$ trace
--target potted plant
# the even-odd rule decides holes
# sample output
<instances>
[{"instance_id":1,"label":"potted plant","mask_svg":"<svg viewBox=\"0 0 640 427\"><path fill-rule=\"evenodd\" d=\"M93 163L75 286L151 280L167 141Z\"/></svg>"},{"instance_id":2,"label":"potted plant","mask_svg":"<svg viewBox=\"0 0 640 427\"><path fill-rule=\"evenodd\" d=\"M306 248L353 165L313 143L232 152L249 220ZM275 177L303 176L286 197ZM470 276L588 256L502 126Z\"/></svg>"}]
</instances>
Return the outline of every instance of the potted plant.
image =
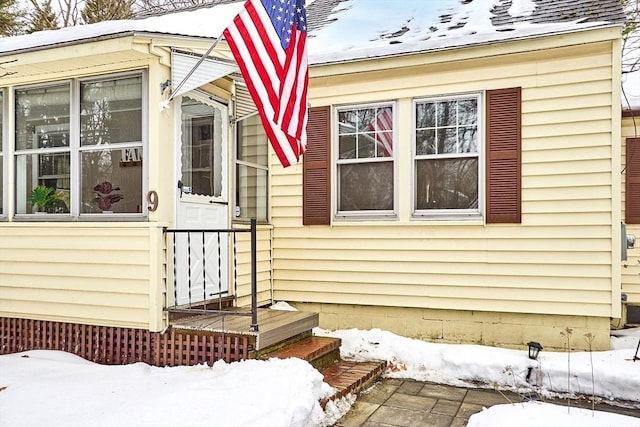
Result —
<instances>
[{"instance_id":1,"label":"potted plant","mask_svg":"<svg viewBox=\"0 0 640 427\"><path fill-rule=\"evenodd\" d=\"M32 191L30 195L30 202L33 206L34 212L42 212L40 213L50 212L54 209L55 203L59 197L54 188L49 187L42 185L37 185Z\"/></svg>"},{"instance_id":2,"label":"potted plant","mask_svg":"<svg viewBox=\"0 0 640 427\"><path fill-rule=\"evenodd\" d=\"M118 191L120 190L119 186L114 188L110 182L106 181L96 185L93 189L94 193L96 193L96 201L98 205L102 212L111 212L111 208L113 204L118 202L123 199L123 195L119 193L113 193L114 191Z\"/></svg>"}]
</instances>

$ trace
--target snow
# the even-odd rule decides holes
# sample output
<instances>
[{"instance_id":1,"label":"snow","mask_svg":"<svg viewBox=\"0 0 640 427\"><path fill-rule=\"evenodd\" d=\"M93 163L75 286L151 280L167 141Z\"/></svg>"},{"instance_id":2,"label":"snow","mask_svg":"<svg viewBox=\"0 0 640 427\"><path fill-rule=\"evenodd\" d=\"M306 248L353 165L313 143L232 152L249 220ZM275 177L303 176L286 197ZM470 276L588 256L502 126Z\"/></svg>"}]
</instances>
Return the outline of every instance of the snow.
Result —
<instances>
[{"instance_id":1,"label":"snow","mask_svg":"<svg viewBox=\"0 0 640 427\"><path fill-rule=\"evenodd\" d=\"M0 356L0 427L41 426L202 426L209 425L273 427L326 426L333 424L348 411L356 397L351 395L328 405L324 412L317 401L332 394L331 387L322 381L322 375L306 362L296 358L226 363L220 360L211 366L201 365L190 367L154 367L141 363L113 366L98 365L67 353L55 351L30 351L22 353ZM615 398L640 409L640 363L632 360L640 334L640 329L630 330L615 339L617 350L598 352L555 353L542 351L537 361L529 360L526 351L475 345L437 344L403 337L379 329L329 331L316 328L314 334L342 338L341 354L343 358L382 359L388 362L386 377L434 381L445 384L513 390L525 394L536 392L544 396L565 396L567 377L572 379L571 394L592 395L591 362L592 356L595 394L606 400ZM495 405L472 416L468 425L476 427L499 426L640 426L639 418L536 402ZM539 383L532 389L525 380L530 367ZM278 309L292 309L287 303L278 303ZM570 376L567 372L568 357L571 363Z\"/></svg>"},{"instance_id":2,"label":"snow","mask_svg":"<svg viewBox=\"0 0 640 427\"><path fill-rule=\"evenodd\" d=\"M610 25L605 22L572 22L533 24L527 21L532 15L536 6L533 0L513 0L507 12L519 21L508 28L497 28L491 24L491 9L502 0L488 0L465 2L458 0L407 0L391 2L387 0L347 0L340 3L329 17L330 23L320 29L309 33L309 64L319 64L458 48L468 46L488 44L502 41L565 33ZM160 34L214 39L219 37L242 7L243 1L231 4L220 5L141 19L109 21L60 29L55 31L44 31L22 36L0 38L0 54L10 54L25 50L50 46L56 46L107 37L114 37L134 33ZM626 98L621 99L624 107L640 105L640 71L622 74ZM625 62L633 62L629 55L637 57L640 49L627 49L625 53ZM449 16L447 22L442 22L441 16Z\"/></svg>"},{"instance_id":3,"label":"snow","mask_svg":"<svg viewBox=\"0 0 640 427\"><path fill-rule=\"evenodd\" d=\"M475 45L488 44L500 41L571 32L584 29L611 25L604 22L570 22L537 24L518 22L507 29L494 27L491 21L491 10L501 0L489 0L466 2L455 0L405 0L393 3L393 7L389 7L390 2L383 0L348 0L339 4L329 17L330 23L320 30L309 32L309 64L317 64L362 59L457 48ZM512 2L510 13L529 17L535 7L530 0L519 0ZM443 24L440 16L449 16Z\"/></svg>"}]
</instances>

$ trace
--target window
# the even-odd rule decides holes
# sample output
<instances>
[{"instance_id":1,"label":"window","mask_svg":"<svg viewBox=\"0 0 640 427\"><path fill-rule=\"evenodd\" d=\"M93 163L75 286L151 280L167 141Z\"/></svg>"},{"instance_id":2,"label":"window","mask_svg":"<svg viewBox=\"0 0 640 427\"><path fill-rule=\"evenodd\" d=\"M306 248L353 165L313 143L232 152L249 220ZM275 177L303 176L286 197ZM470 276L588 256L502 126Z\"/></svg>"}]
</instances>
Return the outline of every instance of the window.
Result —
<instances>
[{"instance_id":1,"label":"window","mask_svg":"<svg viewBox=\"0 0 640 427\"><path fill-rule=\"evenodd\" d=\"M143 185L142 159L143 153L142 74L68 82L47 86L19 89L15 91L16 117L16 214L31 214L40 211L71 216L107 213L126 214L141 214ZM50 196L39 206L33 204L37 192Z\"/></svg>"},{"instance_id":2,"label":"window","mask_svg":"<svg viewBox=\"0 0 640 427\"><path fill-rule=\"evenodd\" d=\"M479 177L480 173L479 111L479 96L462 96L456 97L421 100L414 101L415 125L414 144L414 189L414 212L419 215L440 214L479 214Z\"/></svg>"},{"instance_id":3,"label":"window","mask_svg":"<svg viewBox=\"0 0 640 427\"><path fill-rule=\"evenodd\" d=\"M336 162L337 182L337 209L339 215L362 213L393 214L395 206L394 138L394 111L393 104L379 104L364 106L337 108L337 158Z\"/></svg>"},{"instance_id":4,"label":"window","mask_svg":"<svg viewBox=\"0 0 640 427\"><path fill-rule=\"evenodd\" d=\"M50 86L15 90L16 118L15 141L16 197L16 213L21 214L39 211L51 213L69 213L71 184L70 179L70 168L71 150L69 130L70 120L70 82ZM40 186L50 189L53 196L44 199L38 204L36 198L36 189Z\"/></svg>"},{"instance_id":5,"label":"window","mask_svg":"<svg viewBox=\"0 0 640 427\"><path fill-rule=\"evenodd\" d=\"M236 191L235 200L236 206L235 217L244 219L253 218L264 221L268 220L268 140L257 114L237 122L236 155Z\"/></svg>"}]
</instances>

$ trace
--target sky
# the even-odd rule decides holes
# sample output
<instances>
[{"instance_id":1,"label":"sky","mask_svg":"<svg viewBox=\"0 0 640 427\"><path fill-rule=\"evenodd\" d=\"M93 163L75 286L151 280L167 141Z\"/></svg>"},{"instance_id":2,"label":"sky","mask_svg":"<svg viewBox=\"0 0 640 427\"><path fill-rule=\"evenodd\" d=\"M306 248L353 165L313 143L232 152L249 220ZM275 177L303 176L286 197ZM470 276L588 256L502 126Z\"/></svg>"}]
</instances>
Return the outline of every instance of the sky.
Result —
<instances>
[{"instance_id":1,"label":"sky","mask_svg":"<svg viewBox=\"0 0 640 427\"><path fill-rule=\"evenodd\" d=\"M353 394L329 404L323 412L318 401L332 394L332 389L309 363L298 358L242 361L230 363L219 361L210 366L156 367L141 363L114 366L98 365L68 353L39 350L0 356L0 427L66 426L120 426L124 427L193 426L223 425L229 427L251 425L257 427L320 427L332 425L349 410L355 400ZM487 387L515 391L521 394L538 393L542 398L596 394L603 401L624 400L640 410L640 361L632 361L640 335L640 328L625 330L626 335L611 338L612 350L600 352L541 352L537 361L529 360L526 350L513 350L486 346L431 343L399 336L387 331L354 329L332 331L315 328L314 334L342 338L341 357L362 360L387 360L385 377L411 379L459 386L476 387L483 382ZM640 427L640 419L621 415L535 402L494 406L470 417L469 426L478 427L521 426ZM534 391L525 380L529 367L537 381ZM277 303L275 308L292 309L287 303ZM571 378L570 389L567 394L567 378Z\"/></svg>"}]
</instances>

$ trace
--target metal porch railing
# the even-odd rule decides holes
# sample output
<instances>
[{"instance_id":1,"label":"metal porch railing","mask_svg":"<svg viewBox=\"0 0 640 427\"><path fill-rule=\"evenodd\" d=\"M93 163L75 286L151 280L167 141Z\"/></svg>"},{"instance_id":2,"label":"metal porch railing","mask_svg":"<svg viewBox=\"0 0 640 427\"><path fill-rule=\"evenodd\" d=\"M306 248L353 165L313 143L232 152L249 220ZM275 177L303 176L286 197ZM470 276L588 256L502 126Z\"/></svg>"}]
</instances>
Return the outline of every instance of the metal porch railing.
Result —
<instances>
[{"instance_id":1,"label":"metal porch railing","mask_svg":"<svg viewBox=\"0 0 640 427\"><path fill-rule=\"evenodd\" d=\"M251 331L257 332L259 328L257 320L257 228L255 219L251 219L250 228L228 229L164 229L167 246L172 248L173 257L173 305L167 304L166 310L174 313L240 315L251 316ZM222 298L229 296L229 287L231 282L234 287L234 306L237 306L237 241L235 236L239 233L250 233L250 262L251 266L250 287L250 312L241 312L222 309ZM223 245L227 243L223 236L232 237L229 256L233 258L233 279L229 281L228 276L223 275L222 262ZM210 277L208 266L212 262L217 262L217 277ZM214 251L209 250L211 237L215 239L216 243ZM179 296L186 295L188 302L179 304ZM201 292L202 300L195 296L196 291ZM217 280L217 291L211 288ZM223 281L226 281L226 290L223 289Z\"/></svg>"}]
</instances>

